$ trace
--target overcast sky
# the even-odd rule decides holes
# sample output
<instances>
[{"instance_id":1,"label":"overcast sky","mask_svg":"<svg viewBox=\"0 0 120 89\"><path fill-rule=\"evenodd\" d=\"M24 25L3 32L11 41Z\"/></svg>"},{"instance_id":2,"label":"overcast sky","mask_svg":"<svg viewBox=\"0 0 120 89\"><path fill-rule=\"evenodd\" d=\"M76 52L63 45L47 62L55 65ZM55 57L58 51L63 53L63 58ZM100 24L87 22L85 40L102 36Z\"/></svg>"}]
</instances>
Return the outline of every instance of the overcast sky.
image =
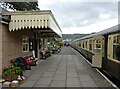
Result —
<instances>
[{"instance_id":1,"label":"overcast sky","mask_svg":"<svg viewBox=\"0 0 120 89\"><path fill-rule=\"evenodd\" d=\"M67 1L63 0L38 0L39 2L39 8L42 10L52 10L53 13L57 21L60 26L61 29L64 34L84 33L88 33L97 32L113 26L118 24L118 1L114 0L103 2L106 0L104 0L100 2L94 2L94 0L91 2L83 1L85 2L83 2L79 0L71 0Z\"/></svg>"}]
</instances>

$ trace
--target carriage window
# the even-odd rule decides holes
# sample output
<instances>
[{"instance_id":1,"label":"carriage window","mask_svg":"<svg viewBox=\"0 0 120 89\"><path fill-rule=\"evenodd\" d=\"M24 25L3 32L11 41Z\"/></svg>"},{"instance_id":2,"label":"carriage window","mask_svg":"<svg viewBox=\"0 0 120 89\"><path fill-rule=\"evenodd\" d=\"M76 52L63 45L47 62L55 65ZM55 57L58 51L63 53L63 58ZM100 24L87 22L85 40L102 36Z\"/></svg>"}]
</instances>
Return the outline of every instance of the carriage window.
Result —
<instances>
[{"instance_id":1,"label":"carriage window","mask_svg":"<svg viewBox=\"0 0 120 89\"><path fill-rule=\"evenodd\" d=\"M95 47L95 40L93 40L93 50Z\"/></svg>"},{"instance_id":2,"label":"carriage window","mask_svg":"<svg viewBox=\"0 0 120 89\"><path fill-rule=\"evenodd\" d=\"M113 58L120 61L120 45L113 45Z\"/></svg>"},{"instance_id":3,"label":"carriage window","mask_svg":"<svg viewBox=\"0 0 120 89\"><path fill-rule=\"evenodd\" d=\"M92 50L92 40L90 40L89 43L89 50Z\"/></svg>"},{"instance_id":4,"label":"carriage window","mask_svg":"<svg viewBox=\"0 0 120 89\"><path fill-rule=\"evenodd\" d=\"M87 40L86 42L86 49L87 47Z\"/></svg>"},{"instance_id":5,"label":"carriage window","mask_svg":"<svg viewBox=\"0 0 120 89\"><path fill-rule=\"evenodd\" d=\"M120 44L120 35L118 35L117 38L117 43Z\"/></svg>"},{"instance_id":6,"label":"carriage window","mask_svg":"<svg viewBox=\"0 0 120 89\"><path fill-rule=\"evenodd\" d=\"M80 42L79 47L81 47L81 43Z\"/></svg>"},{"instance_id":7,"label":"carriage window","mask_svg":"<svg viewBox=\"0 0 120 89\"><path fill-rule=\"evenodd\" d=\"M100 40L96 40L96 48L101 48L101 41Z\"/></svg>"},{"instance_id":8,"label":"carriage window","mask_svg":"<svg viewBox=\"0 0 120 89\"><path fill-rule=\"evenodd\" d=\"M113 43L120 44L120 35L116 35L118 36L114 36L113 41Z\"/></svg>"},{"instance_id":9,"label":"carriage window","mask_svg":"<svg viewBox=\"0 0 120 89\"><path fill-rule=\"evenodd\" d=\"M83 44L83 49L84 47L84 42Z\"/></svg>"},{"instance_id":10,"label":"carriage window","mask_svg":"<svg viewBox=\"0 0 120 89\"><path fill-rule=\"evenodd\" d=\"M99 39L99 48L101 48L101 41Z\"/></svg>"},{"instance_id":11,"label":"carriage window","mask_svg":"<svg viewBox=\"0 0 120 89\"><path fill-rule=\"evenodd\" d=\"M120 61L120 35L116 35L118 36L114 36L113 43L116 43L114 44L113 45L113 58Z\"/></svg>"},{"instance_id":12,"label":"carriage window","mask_svg":"<svg viewBox=\"0 0 120 89\"><path fill-rule=\"evenodd\" d=\"M114 36L113 43L116 43L116 36Z\"/></svg>"}]
</instances>

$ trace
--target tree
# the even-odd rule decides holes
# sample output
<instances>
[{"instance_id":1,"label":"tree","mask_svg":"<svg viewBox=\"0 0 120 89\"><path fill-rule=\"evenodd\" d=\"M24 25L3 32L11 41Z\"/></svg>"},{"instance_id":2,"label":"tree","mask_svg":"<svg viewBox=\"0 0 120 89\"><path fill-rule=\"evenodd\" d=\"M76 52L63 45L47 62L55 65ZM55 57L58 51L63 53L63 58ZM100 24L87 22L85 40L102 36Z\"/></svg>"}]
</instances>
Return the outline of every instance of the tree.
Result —
<instances>
[{"instance_id":1,"label":"tree","mask_svg":"<svg viewBox=\"0 0 120 89\"><path fill-rule=\"evenodd\" d=\"M38 1L34 2L4 2L6 3L3 2L1 3L4 8L7 8L19 11L26 11L39 10L38 5Z\"/></svg>"}]
</instances>

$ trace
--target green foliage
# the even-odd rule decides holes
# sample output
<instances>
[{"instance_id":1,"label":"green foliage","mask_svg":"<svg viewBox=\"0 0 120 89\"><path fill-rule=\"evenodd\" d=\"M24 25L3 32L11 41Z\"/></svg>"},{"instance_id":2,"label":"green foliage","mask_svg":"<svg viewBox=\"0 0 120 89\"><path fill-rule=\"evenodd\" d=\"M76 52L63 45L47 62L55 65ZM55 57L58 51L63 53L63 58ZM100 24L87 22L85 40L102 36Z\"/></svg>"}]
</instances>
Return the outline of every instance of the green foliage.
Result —
<instances>
[{"instance_id":1,"label":"green foliage","mask_svg":"<svg viewBox=\"0 0 120 89\"><path fill-rule=\"evenodd\" d=\"M50 39L49 40L49 45L54 46L62 46L64 44L62 42L55 39L56 38L52 38Z\"/></svg>"},{"instance_id":2,"label":"green foliage","mask_svg":"<svg viewBox=\"0 0 120 89\"><path fill-rule=\"evenodd\" d=\"M5 76L9 76L13 75L13 73L11 69L9 68L4 68L3 71L3 75Z\"/></svg>"},{"instance_id":3,"label":"green foliage","mask_svg":"<svg viewBox=\"0 0 120 89\"><path fill-rule=\"evenodd\" d=\"M19 67L14 67L12 68L14 72L15 70L15 74L19 75L20 73L21 75L22 69Z\"/></svg>"},{"instance_id":4,"label":"green foliage","mask_svg":"<svg viewBox=\"0 0 120 89\"><path fill-rule=\"evenodd\" d=\"M7 68L4 68L3 71L3 76L7 76L18 75L22 73L22 69L19 67L11 66Z\"/></svg>"},{"instance_id":5,"label":"green foliage","mask_svg":"<svg viewBox=\"0 0 120 89\"><path fill-rule=\"evenodd\" d=\"M73 40L78 38L83 37L89 34L63 34L62 37L63 35L63 40L72 39Z\"/></svg>"},{"instance_id":6,"label":"green foliage","mask_svg":"<svg viewBox=\"0 0 120 89\"><path fill-rule=\"evenodd\" d=\"M38 2L37 1L35 2L6 2L1 4L6 8L8 8L19 11L26 11L39 10L38 6Z\"/></svg>"}]
</instances>

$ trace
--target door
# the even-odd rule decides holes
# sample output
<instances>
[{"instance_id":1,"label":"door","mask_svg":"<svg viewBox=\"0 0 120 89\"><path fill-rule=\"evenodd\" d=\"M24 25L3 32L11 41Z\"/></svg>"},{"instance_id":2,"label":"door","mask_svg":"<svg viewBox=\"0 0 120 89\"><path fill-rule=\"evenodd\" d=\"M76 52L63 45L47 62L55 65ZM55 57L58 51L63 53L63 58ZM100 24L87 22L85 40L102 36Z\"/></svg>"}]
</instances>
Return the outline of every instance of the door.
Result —
<instances>
[{"instance_id":1,"label":"door","mask_svg":"<svg viewBox=\"0 0 120 89\"><path fill-rule=\"evenodd\" d=\"M37 39L35 38L30 38L29 41L29 50L32 51L34 50L35 52L35 57L37 58L38 53L37 55L38 51L37 50Z\"/></svg>"},{"instance_id":2,"label":"door","mask_svg":"<svg viewBox=\"0 0 120 89\"><path fill-rule=\"evenodd\" d=\"M102 36L95 36L94 38L93 36L94 44L93 42L94 46L93 50L94 54L92 59L92 63L93 67L101 68L102 66Z\"/></svg>"},{"instance_id":3,"label":"door","mask_svg":"<svg viewBox=\"0 0 120 89\"><path fill-rule=\"evenodd\" d=\"M103 52L101 53L103 53L102 56L103 54L102 61L102 69L105 70L106 70L107 66L108 58L107 57L107 53L108 49L107 51L108 47L108 35L105 35L103 38L103 39L102 43L103 41L102 45L103 44L102 48Z\"/></svg>"}]
</instances>

